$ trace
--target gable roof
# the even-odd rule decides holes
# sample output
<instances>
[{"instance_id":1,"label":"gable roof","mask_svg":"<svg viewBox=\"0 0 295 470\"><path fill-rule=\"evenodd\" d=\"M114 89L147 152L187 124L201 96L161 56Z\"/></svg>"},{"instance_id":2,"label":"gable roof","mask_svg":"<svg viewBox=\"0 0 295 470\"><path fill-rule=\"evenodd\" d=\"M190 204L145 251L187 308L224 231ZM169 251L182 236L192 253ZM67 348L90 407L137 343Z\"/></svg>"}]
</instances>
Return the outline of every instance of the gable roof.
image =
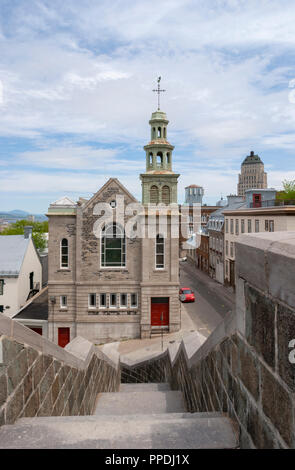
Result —
<instances>
[{"instance_id":1,"label":"gable roof","mask_svg":"<svg viewBox=\"0 0 295 470\"><path fill-rule=\"evenodd\" d=\"M50 204L50 206L76 206L76 203L69 198L70 197L65 196Z\"/></svg>"},{"instance_id":2,"label":"gable roof","mask_svg":"<svg viewBox=\"0 0 295 470\"><path fill-rule=\"evenodd\" d=\"M31 239L30 238L26 238L22 235L2 235L0 238L0 276L18 276L21 268L24 257Z\"/></svg>"},{"instance_id":3,"label":"gable roof","mask_svg":"<svg viewBox=\"0 0 295 470\"><path fill-rule=\"evenodd\" d=\"M124 193L134 202L138 202L134 197L126 188L117 178L110 178L85 204L86 205L82 208L84 209L88 207L99 197L101 193L107 189L112 183L115 183L122 191Z\"/></svg>"}]
</instances>

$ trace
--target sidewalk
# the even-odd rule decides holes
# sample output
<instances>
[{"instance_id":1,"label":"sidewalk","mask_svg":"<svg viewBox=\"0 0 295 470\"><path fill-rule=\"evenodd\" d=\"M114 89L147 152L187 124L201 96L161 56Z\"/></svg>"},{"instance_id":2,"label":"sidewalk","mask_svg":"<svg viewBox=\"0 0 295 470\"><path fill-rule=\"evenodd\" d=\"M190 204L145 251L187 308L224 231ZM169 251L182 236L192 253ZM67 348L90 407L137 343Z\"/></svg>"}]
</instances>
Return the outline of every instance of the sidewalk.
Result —
<instances>
[{"instance_id":1,"label":"sidewalk","mask_svg":"<svg viewBox=\"0 0 295 470\"><path fill-rule=\"evenodd\" d=\"M141 359L152 354L162 352L162 340L161 335L156 335L149 339L133 339L106 344L98 347L103 351L114 347L120 354L125 356L132 360L136 360ZM186 304L181 304L181 329L174 333L163 334L163 351L173 344L177 344L181 343L183 337L190 335L192 333L198 333L198 339L201 345L206 340L206 336L197 331L196 326L188 314L186 308Z\"/></svg>"}]
</instances>

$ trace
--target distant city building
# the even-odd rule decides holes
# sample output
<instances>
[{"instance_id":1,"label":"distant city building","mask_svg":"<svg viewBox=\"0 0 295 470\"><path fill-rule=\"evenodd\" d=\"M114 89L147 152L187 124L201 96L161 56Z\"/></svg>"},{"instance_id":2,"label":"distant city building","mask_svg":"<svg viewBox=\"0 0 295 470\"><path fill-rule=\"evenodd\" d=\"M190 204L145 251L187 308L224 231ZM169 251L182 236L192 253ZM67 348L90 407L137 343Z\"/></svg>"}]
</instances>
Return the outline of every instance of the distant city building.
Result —
<instances>
[{"instance_id":1,"label":"distant city building","mask_svg":"<svg viewBox=\"0 0 295 470\"><path fill-rule=\"evenodd\" d=\"M223 284L224 280L224 211L230 209L236 209L244 204L244 198L236 195L229 195L227 198L227 206L220 206L216 211L211 214L206 228L209 235L209 275L217 281Z\"/></svg>"},{"instance_id":2,"label":"distant city building","mask_svg":"<svg viewBox=\"0 0 295 470\"><path fill-rule=\"evenodd\" d=\"M192 204L197 203L202 205L202 199L204 194L204 190L202 186L198 186L198 185L193 184L191 185L186 187L185 190L185 204Z\"/></svg>"},{"instance_id":3,"label":"distant city building","mask_svg":"<svg viewBox=\"0 0 295 470\"><path fill-rule=\"evenodd\" d=\"M262 189L267 188L267 174L264 170L264 165L262 161L258 155L255 155L253 151L251 151L249 156L245 158L241 166L241 172L239 175L239 181L237 186L238 196L244 196L247 189L251 189L255 188L258 189Z\"/></svg>"},{"instance_id":4,"label":"distant city building","mask_svg":"<svg viewBox=\"0 0 295 470\"><path fill-rule=\"evenodd\" d=\"M0 235L0 313L3 313L10 317L16 314L28 300L40 290L42 283L42 271L41 262L31 236L32 227L25 227L25 231L24 235Z\"/></svg>"},{"instance_id":5,"label":"distant city building","mask_svg":"<svg viewBox=\"0 0 295 470\"><path fill-rule=\"evenodd\" d=\"M276 190L272 188L265 189L256 189L246 190L244 203L235 209L228 207L224 208L225 226L225 243L224 248L225 254L224 258L225 270L225 283L235 286L235 241L244 234L255 233L281 231L295 231L295 205L281 205L284 201L276 202Z\"/></svg>"}]
</instances>

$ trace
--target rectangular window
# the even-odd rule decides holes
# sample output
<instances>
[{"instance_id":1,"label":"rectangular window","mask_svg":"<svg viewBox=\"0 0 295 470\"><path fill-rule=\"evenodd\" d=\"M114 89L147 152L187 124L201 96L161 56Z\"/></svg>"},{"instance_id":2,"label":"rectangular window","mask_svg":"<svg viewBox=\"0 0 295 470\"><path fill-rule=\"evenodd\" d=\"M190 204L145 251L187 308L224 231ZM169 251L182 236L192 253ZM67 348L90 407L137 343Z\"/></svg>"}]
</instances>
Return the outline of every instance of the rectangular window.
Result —
<instances>
[{"instance_id":1,"label":"rectangular window","mask_svg":"<svg viewBox=\"0 0 295 470\"><path fill-rule=\"evenodd\" d=\"M233 242L231 242L230 245L230 256L233 257L234 255Z\"/></svg>"},{"instance_id":2,"label":"rectangular window","mask_svg":"<svg viewBox=\"0 0 295 470\"><path fill-rule=\"evenodd\" d=\"M136 293L132 293L131 296L130 302L130 306L133 308L136 308L138 305L138 294Z\"/></svg>"},{"instance_id":3,"label":"rectangular window","mask_svg":"<svg viewBox=\"0 0 295 470\"><path fill-rule=\"evenodd\" d=\"M61 242L60 245L60 255L61 265L60 263L61 268L68 268L69 266L69 253L68 240L64 238Z\"/></svg>"},{"instance_id":4,"label":"rectangular window","mask_svg":"<svg viewBox=\"0 0 295 470\"><path fill-rule=\"evenodd\" d=\"M127 308L127 294L125 293L121 293L120 296L120 308Z\"/></svg>"},{"instance_id":5,"label":"rectangular window","mask_svg":"<svg viewBox=\"0 0 295 470\"><path fill-rule=\"evenodd\" d=\"M230 233L233 234L234 234L234 223L232 218L230 221Z\"/></svg>"},{"instance_id":6,"label":"rectangular window","mask_svg":"<svg viewBox=\"0 0 295 470\"><path fill-rule=\"evenodd\" d=\"M117 306L117 294L113 293L111 293L110 296L110 308L116 308Z\"/></svg>"},{"instance_id":7,"label":"rectangular window","mask_svg":"<svg viewBox=\"0 0 295 470\"><path fill-rule=\"evenodd\" d=\"M100 307L101 307L105 308L106 306L106 295L105 293L101 293L99 297L99 303Z\"/></svg>"},{"instance_id":8,"label":"rectangular window","mask_svg":"<svg viewBox=\"0 0 295 470\"><path fill-rule=\"evenodd\" d=\"M244 233L245 231L245 222L243 218L241 221L241 233Z\"/></svg>"},{"instance_id":9,"label":"rectangular window","mask_svg":"<svg viewBox=\"0 0 295 470\"><path fill-rule=\"evenodd\" d=\"M267 220L265 220L265 231L269 231L269 221Z\"/></svg>"},{"instance_id":10,"label":"rectangular window","mask_svg":"<svg viewBox=\"0 0 295 470\"><path fill-rule=\"evenodd\" d=\"M0 295L3 295L4 293L4 280L0 279Z\"/></svg>"},{"instance_id":11,"label":"rectangular window","mask_svg":"<svg viewBox=\"0 0 295 470\"><path fill-rule=\"evenodd\" d=\"M238 235L239 235L239 219L236 219L235 222L235 234Z\"/></svg>"},{"instance_id":12,"label":"rectangular window","mask_svg":"<svg viewBox=\"0 0 295 470\"><path fill-rule=\"evenodd\" d=\"M67 308L67 296L63 295L61 296L60 297L60 308Z\"/></svg>"},{"instance_id":13,"label":"rectangular window","mask_svg":"<svg viewBox=\"0 0 295 470\"><path fill-rule=\"evenodd\" d=\"M225 228L227 234L228 232L228 219L226 219L225 222Z\"/></svg>"},{"instance_id":14,"label":"rectangular window","mask_svg":"<svg viewBox=\"0 0 295 470\"><path fill-rule=\"evenodd\" d=\"M259 232L259 220L255 220L255 232Z\"/></svg>"},{"instance_id":15,"label":"rectangular window","mask_svg":"<svg viewBox=\"0 0 295 470\"><path fill-rule=\"evenodd\" d=\"M160 235L157 235L156 240L156 269L163 269L164 267L164 237Z\"/></svg>"},{"instance_id":16,"label":"rectangular window","mask_svg":"<svg viewBox=\"0 0 295 470\"><path fill-rule=\"evenodd\" d=\"M91 293L90 295L89 293L88 300L88 307L91 308L95 308L96 306L96 295L95 293Z\"/></svg>"},{"instance_id":17,"label":"rectangular window","mask_svg":"<svg viewBox=\"0 0 295 470\"><path fill-rule=\"evenodd\" d=\"M248 219L248 233L251 233L252 231L252 223L251 219Z\"/></svg>"},{"instance_id":18,"label":"rectangular window","mask_svg":"<svg viewBox=\"0 0 295 470\"><path fill-rule=\"evenodd\" d=\"M274 232L274 220L270 220L269 223L269 232Z\"/></svg>"}]
</instances>

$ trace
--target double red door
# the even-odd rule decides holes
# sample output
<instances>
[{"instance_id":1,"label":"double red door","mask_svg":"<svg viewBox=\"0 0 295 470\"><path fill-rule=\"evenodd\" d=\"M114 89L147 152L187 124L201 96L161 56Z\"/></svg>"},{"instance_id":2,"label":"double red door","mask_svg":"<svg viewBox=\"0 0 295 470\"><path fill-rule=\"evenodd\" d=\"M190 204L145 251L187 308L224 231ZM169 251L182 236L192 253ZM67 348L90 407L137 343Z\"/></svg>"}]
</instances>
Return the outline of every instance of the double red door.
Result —
<instances>
[{"instance_id":1,"label":"double red door","mask_svg":"<svg viewBox=\"0 0 295 470\"><path fill-rule=\"evenodd\" d=\"M70 342L70 328L66 327L67 328L63 327L64 328L58 328L58 345L63 348Z\"/></svg>"},{"instance_id":2,"label":"double red door","mask_svg":"<svg viewBox=\"0 0 295 470\"><path fill-rule=\"evenodd\" d=\"M169 326L169 298L163 297L154 297L156 298L151 298L151 326Z\"/></svg>"}]
</instances>

